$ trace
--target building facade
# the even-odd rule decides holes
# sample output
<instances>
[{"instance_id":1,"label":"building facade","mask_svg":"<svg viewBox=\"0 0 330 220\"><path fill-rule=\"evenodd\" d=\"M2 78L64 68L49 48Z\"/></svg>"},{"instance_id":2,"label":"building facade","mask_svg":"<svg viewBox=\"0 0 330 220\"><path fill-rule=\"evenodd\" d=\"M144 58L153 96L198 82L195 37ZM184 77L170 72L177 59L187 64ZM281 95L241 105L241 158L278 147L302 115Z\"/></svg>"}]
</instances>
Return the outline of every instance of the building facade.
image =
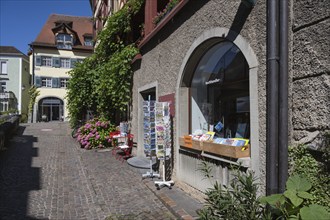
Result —
<instances>
[{"instance_id":1,"label":"building facade","mask_svg":"<svg viewBox=\"0 0 330 220\"><path fill-rule=\"evenodd\" d=\"M243 169L253 170L262 186L262 191L266 189L267 125L267 87L270 83L267 74L267 6L265 1L255 1L237 0L233 1L213 0L204 1L182 0L173 8L165 13L161 13L170 1L154 0L146 0L143 8L144 14L144 37L138 44L141 53L133 62L134 74L133 79L131 120L133 133L138 146L136 155L144 156L143 141L143 101L150 97L158 101L169 101L174 112L172 116L173 120L172 178L193 188L204 191L216 180L227 185L232 176L231 165L243 164ZM329 1L296 1L292 0L288 2L289 16L289 34L288 54L289 58L288 75L288 93L289 107L288 132L289 144L305 144L316 149L324 149L324 135L330 131L330 122L329 96L330 92L329 63L329 15L330 5ZM250 156L238 159L186 148L180 144L180 137L201 130L208 131L220 122L224 125L218 135L224 137L242 137L250 140ZM213 180L208 180L198 170L202 162L206 162L212 169Z\"/></svg>"},{"instance_id":2,"label":"building facade","mask_svg":"<svg viewBox=\"0 0 330 220\"><path fill-rule=\"evenodd\" d=\"M1 106L0 110L3 112L8 111L12 111L27 116L28 112L29 96L28 91L30 87L30 83L29 62L28 56L23 53L14 47L10 46L0 46L0 62L1 92L0 96L1 102Z\"/></svg>"},{"instance_id":3,"label":"building facade","mask_svg":"<svg viewBox=\"0 0 330 220\"><path fill-rule=\"evenodd\" d=\"M94 23L93 24L93 29L94 37L96 37L98 33L102 30L106 23L107 17L111 15L119 10L123 7L127 0L89 0L90 2L91 8L93 12Z\"/></svg>"},{"instance_id":4,"label":"building facade","mask_svg":"<svg viewBox=\"0 0 330 220\"><path fill-rule=\"evenodd\" d=\"M34 106L33 121L59 121L68 119L68 112L66 106L67 104L65 99L66 93L66 88L70 78L68 72L74 67L76 63L81 61L92 54L93 50L92 19L88 17L83 17L53 14L51 14L34 42L31 43L30 62L32 77L34 84L40 92Z\"/></svg>"}]
</instances>

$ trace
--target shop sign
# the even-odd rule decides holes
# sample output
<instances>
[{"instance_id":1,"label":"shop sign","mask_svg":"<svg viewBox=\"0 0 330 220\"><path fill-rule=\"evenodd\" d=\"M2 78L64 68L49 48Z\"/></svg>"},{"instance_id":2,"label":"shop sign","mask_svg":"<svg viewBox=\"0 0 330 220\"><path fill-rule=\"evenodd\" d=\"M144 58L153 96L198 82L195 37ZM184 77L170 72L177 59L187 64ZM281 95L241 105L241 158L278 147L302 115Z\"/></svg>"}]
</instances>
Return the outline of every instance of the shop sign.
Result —
<instances>
[{"instance_id":1,"label":"shop sign","mask_svg":"<svg viewBox=\"0 0 330 220\"><path fill-rule=\"evenodd\" d=\"M220 80L222 79L213 79L215 80L210 80L204 83L207 85L214 84L222 81Z\"/></svg>"}]
</instances>

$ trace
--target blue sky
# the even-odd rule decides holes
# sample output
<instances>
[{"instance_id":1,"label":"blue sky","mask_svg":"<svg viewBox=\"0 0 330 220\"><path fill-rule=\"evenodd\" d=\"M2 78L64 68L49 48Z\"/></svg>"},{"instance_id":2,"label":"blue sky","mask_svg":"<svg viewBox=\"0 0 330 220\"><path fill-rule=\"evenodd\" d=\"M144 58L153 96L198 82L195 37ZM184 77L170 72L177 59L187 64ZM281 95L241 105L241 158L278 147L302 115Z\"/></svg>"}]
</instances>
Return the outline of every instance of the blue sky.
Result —
<instances>
[{"instance_id":1,"label":"blue sky","mask_svg":"<svg viewBox=\"0 0 330 220\"><path fill-rule=\"evenodd\" d=\"M29 48L28 44L34 41L51 13L80 16L92 16L92 12L90 7L89 0L0 0L0 46L13 46L22 52L26 54Z\"/></svg>"}]
</instances>

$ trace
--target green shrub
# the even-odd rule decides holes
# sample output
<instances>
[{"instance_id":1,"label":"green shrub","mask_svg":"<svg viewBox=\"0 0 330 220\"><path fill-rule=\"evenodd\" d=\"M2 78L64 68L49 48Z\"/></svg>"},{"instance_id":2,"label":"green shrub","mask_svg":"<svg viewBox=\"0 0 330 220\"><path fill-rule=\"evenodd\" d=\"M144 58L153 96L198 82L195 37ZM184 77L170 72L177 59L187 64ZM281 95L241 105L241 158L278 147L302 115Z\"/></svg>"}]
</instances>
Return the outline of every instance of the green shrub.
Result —
<instances>
[{"instance_id":1,"label":"green shrub","mask_svg":"<svg viewBox=\"0 0 330 220\"><path fill-rule=\"evenodd\" d=\"M282 194L274 194L260 199L260 203L261 202L270 206L271 208L272 217L278 219L295 219L308 220L315 219L320 220L324 219L325 220L330 219L330 214L326 207L320 205L314 204L310 204L314 196L308 192L312 190L312 184L308 181L306 177L302 177L299 175L295 175L288 178L286 185L286 191Z\"/></svg>"},{"instance_id":2,"label":"green shrub","mask_svg":"<svg viewBox=\"0 0 330 220\"><path fill-rule=\"evenodd\" d=\"M202 209L198 213L200 219L210 220L223 219L241 220L242 219L259 219L262 217L266 217L267 215L257 196L258 186L252 172L243 173L237 170L234 175L234 178L230 182L230 187L223 186L217 182L215 183L213 188L206 190L206 203Z\"/></svg>"},{"instance_id":3,"label":"green shrub","mask_svg":"<svg viewBox=\"0 0 330 220\"><path fill-rule=\"evenodd\" d=\"M298 146L289 148L289 164L290 168L289 170L289 174L292 175L298 174L306 177L308 181L312 184L313 188L309 191L312 197L307 203L310 204L317 204L330 207L330 180L328 171L325 163L319 162L315 159L306 147L307 146L300 145Z\"/></svg>"},{"instance_id":4,"label":"green shrub","mask_svg":"<svg viewBox=\"0 0 330 220\"><path fill-rule=\"evenodd\" d=\"M132 30L131 23L133 18L140 10L145 0L128 0L122 8L111 16L107 17L107 24L99 34L97 39L98 45L95 49L94 54L87 58L81 63L77 64L69 73L71 77L67 90L67 103L70 119L70 123L73 127L81 119L81 115L85 115L87 110L92 110L96 115L105 116L114 120L116 119L116 114L125 113L131 101L131 91L133 79L133 72L131 64L134 58L139 51L132 36Z\"/></svg>"},{"instance_id":5,"label":"green shrub","mask_svg":"<svg viewBox=\"0 0 330 220\"><path fill-rule=\"evenodd\" d=\"M22 114L20 118L20 123L27 123L28 119L28 115L26 114Z\"/></svg>"},{"instance_id":6,"label":"green shrub","mask_svg":"<svg viewBox=\"0 0 330 220\"><path fill-rule=\"evenodd\" d=\"M109 121L104 118L98 118L100 119L95 118L95 119L90 120L83 126L79 128L78 133L77 140L81 145L83 147L86 149L99 148L106 148L111 146L111 142L109 134L110 132L115 130L115 126L110 123Z\"/></svg>"},{"instance_id":7,"label":"green shrub","mask_svg":"<svg viewBox=\"0 0 330 220\"><path fill-rule=\"evenodd\" d=\"M257 219L295 219L299 220L320 219L330 219L329 204L326 197L322 197L325 201L319 202L316 196L321 195L316 193L321 193L320 187L311 183L308 179L313 179L318 171L315 167L314 160L308 160L312 168L315 168L310 171L305 172L301 176L297 174L290 176L286 184L286 191L282 194L275 194L265 197L257 198L258 185L252 172L243 173L237 169L234 172L234 177L230 182L229 187L220 185L217 181L212 188L208 189L205 193L207 197L204 207L198 213L200 219L210 220L221 219L229 219L233 220L246 219L252 220ZM205 177L210 178L211 169L204 161L198 169L203 173ZM322 176L321 181L327 181L326 176ZM328 192L326 188L322 195L327 195ZM266 209L266 204L269 207Z\"/></svg>"}]
</instances>

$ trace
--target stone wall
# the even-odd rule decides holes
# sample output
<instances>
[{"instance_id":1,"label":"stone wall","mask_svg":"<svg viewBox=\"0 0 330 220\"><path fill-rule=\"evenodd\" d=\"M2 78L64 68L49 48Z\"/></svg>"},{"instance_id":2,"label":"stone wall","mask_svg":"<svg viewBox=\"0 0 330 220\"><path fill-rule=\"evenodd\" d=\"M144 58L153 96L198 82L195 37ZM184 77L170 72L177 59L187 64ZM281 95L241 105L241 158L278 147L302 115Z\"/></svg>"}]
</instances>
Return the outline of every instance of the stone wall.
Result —
<instances>
[{"instance_id":1,"label":"stone wall","mask_svg":"<svg viewBox=\"0 0 330 220\"><path fill-rule=\"evenodd\" d=\"M259 129L259 149L260 155L259 159L260 169L257 173L260 173L260 180L265 186L265 171L266 155L265 151L266 133L266 49L266 5L261 1L256 5L246 19L241 19L242 10L240 0L231 1L221 0L212 0L208 1L191 1L164 27L145 45L141 49L142 59L139 67L135 67L133 91L132 128L133 133L138 131L138 120L139 108L138 104L139 96L139 90L149 84L157 84L157 89L158 97L172 93L177 93L176 88L179 78L180 68L182 67L186 54L196 38L200 37L204 32L218 27L234 30L248 42L253 51L256 55L259 64L257 73L258 77L257 83L258 87ZM174 139L178 138L174 135ZM141 145L137 147L143 148ZM177 154L174 159L176 160ZM173 147L178 148L178 146Z\"/></svg>"},{"instance_id":2,"label":"stone wall","mask_svg":"<svg viewBox=\"0 0 330 220\"><path fill-rule=\"evenodd\" d=\"M313 1L309 0L301 1L295 0L293 6L293 20L292 24L293 36L292 69L293 67L292 104L293 144L305 144L314 149L320 149L324 148L324 136L326 132L330 132L330 43L329 39L330 33L330 1L326 0L321 0Z\"/></svg>"}]
</instances>

